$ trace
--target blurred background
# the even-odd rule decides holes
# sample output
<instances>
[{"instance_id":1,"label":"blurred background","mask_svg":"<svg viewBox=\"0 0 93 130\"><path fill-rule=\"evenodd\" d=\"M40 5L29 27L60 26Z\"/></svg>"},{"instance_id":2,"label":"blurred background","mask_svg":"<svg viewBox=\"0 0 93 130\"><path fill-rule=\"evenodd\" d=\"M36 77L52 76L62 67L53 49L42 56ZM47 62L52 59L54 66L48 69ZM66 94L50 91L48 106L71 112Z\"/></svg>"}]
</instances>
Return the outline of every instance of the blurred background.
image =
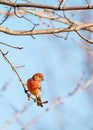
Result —
<instances>
[{"instance_id":1,"label":"blurred background","mask_svg":"<svg viewBox=\"0 0 93 130\"><path fill-rule=\"evenodd\" d=\"M6 53L8 51L10 52L6 55L14 66L25 66L20 68L17 68L17 70L24 83L34 74L38 72L43 73L46 79L42 83L42 101L48 100L48 104L45 104L43 108L38 107L33 100L28 101L27 97L23 90L22 86L19 81L18 78L4 58L0 54L0 97L0 130L31 130L29 129L38 130L47 130L45 129L54 130L93 130L93 90L92 83L86 90L81 93L77 94L73 94L71 97L67 95L74 90L79 84L82 86L89 80L93 72L93 57L92 53L93 46L83 40L74 32L70 32L69 34L65 33L60 34L60 38L54 35L35 35L33 39L32 36L16 36L10 35L0 32L0 42L7 43L14 46L23 47L23 49L21 50L14 49L0 44L0 48ZM16 17L9 17L4 23L0 25L0 26L7 27L11 29L19 30L32 29L33 25L25 19L20 18ZM73 14L74 18L73 19L77 22L83 22L87 23L89 22L93 22L93 10L86 10L84 11L79 11L75 12L71 11L66 12L66 16L70 18ZM26 17L30 19L36 24L40 24L34 29L48 28L46 27L51 25L50 21L44 19L44 21L47 25L43 24L39 19L39 18L32 15ZM87 4L85 0L80 0L76 1L72 0L68 0L65 6L82 6ZM43 1L41 0L35 1L37 0L32 0L31 2L42 4L53 5L57 5L59 1L55 0L53 1L47 0ZM89 39L93 39L93 34L91 33L82 31L82 33L88 37ZM6 11L10 8L0 4L0 11ZM55 22L53 24L57 27L64 26ZM60 103L58 99L59 97L63 99L64 103ZM93 5L93 1L89 0L89 4ZM0 16L1 22L4 17L4 15ZM20 2L26 2L25 0L23 1L17 1ZM66 35L68 37L65 39ZM86 44L87 48L84 46ZM68 96L68 98L64 97ZM53 108L51 107L53 104ZM48 112L48 108L50 108Z\"/></svg>"}]
</instances>

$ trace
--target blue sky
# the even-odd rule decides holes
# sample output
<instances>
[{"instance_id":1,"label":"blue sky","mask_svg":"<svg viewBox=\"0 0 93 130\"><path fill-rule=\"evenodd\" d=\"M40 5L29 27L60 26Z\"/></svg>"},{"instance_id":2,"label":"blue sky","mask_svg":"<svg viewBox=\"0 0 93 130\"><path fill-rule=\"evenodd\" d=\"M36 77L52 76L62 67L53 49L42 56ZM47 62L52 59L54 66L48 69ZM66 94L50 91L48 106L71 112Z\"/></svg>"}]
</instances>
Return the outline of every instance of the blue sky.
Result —
<instances>
[{"instance_id":1,"label":"blue sky","mask_svg":"<svg viewBox=\"0 0 93 130\"><path fill-rule=\"evenodd\" d=\"M9 43L15 46L21 46L25 48L22 50L17 50L1 45L0 46L4 52L9 51L8 57L14 65L18 66L21 65L26 65L23 68L17 69L24 83L34 74L41 71L45 76L45 80L42 84L42 99L50 102L42 108L38 107L31 99L30 104L25 113L20 115L19 119L21 123L19 123L15 119L12 124L2 130L21 130L25 125L36 117L41 113L54 102L55 102L58 97L63 97L69 93L69 92L73 91L77 84L84 71L85 71L84 83L88 80L90 76L89 74L88 67L86 64L86 54L83 48L82 48L70 38L74 36L78 40L80 40L78 36L75 33L71 32L67 40L65 40L62 38L58 38L52 35L41 35L35 36L35 40L30 36L13 36L0 33L0 41L3 42ZM75 95L65 100L64 103L57 106L53 109L46 113L34 124L29 127L28 130L32 129L35 130L44 129L55 130L53 129L62 130L88 130L93 129L93 115L91 99L89 96L88 89L87 90L77 95ZM0 110L0 130L5 124L8 120L12 118L16 111L20 111L24 105L28 103L27 98L19 81L15 73L11 69L11 68L2 57L2 55L0 55L1 72L0 79L1 84L0 88L2 88L5 83L11 81L6 91L0 93L1 97L0 98L0 105L1 103ZM21 28L20 29L30 28L33 26L26 22L21 19L16 21L14 18L10 18L4 25L15 29ZM49 2L48 0L44 2L47 4ZM73 0L71 4L76 3ZM58 3L55 0L54 4ZM42 2L42 0L39 1ZM52 2L49 3L52 4Z\"/></svg>"}]
</instances>

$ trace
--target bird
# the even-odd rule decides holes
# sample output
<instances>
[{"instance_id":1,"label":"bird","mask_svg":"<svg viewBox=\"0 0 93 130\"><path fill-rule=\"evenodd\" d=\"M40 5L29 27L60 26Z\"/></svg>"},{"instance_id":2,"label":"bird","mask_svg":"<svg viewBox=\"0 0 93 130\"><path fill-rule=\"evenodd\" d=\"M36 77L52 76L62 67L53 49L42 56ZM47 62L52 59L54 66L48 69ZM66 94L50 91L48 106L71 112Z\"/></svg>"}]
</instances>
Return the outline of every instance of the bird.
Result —
<instances>
[{"instance_id":1,"label":"bird","mask_svg":"<svg viewBox=\"0 0 93 130\"><path fill-rule=\"evenodd\" d=\"M41 99L41 83L44 79L44 75L41 73L37 73L33 75L32 78L28 79L27 82L27 88L29 92L35 96L36 96L36 99L37 105L43 107L43 105Z\"/></svg>"}]
</instances>

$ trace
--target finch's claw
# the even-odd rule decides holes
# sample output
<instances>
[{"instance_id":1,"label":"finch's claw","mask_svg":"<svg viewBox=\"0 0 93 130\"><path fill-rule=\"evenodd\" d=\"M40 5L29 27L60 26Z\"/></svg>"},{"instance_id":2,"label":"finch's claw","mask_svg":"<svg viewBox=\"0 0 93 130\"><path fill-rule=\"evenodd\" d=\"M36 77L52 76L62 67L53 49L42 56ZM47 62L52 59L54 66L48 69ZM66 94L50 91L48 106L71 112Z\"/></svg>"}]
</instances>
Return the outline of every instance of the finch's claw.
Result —
<instances>
[{"instance_id":1,"label":"finch's claw","mask_svg":"<svg viewBox=\"0 0 93 130\"><path fill-rule=\"evenodd\" d=\"M27 94L28 92L29 91L25 89L25 93Z\"/></svg>"},{"instance_id":2,"label":"finch's claw","mask_svg":"<svg viewBox=\"0 0 93 130\"><path fill-rule=\"evenodd\" d=\"M31 94L27 93L28 100L30 100L31 96Z\"/></svg>"}]
</instances>

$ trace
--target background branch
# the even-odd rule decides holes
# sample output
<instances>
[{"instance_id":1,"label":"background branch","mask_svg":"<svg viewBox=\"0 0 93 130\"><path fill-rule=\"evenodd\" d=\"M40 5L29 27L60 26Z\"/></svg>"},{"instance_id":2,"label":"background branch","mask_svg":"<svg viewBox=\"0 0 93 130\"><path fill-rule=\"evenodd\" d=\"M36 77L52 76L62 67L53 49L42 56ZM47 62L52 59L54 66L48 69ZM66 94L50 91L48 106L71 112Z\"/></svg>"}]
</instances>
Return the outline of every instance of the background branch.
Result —
<instances>
[{"instance_id":1,"label":"background branch","mask_svg":"<svg viewBox=\"0 0 93 130\"><path fill-rule=\"evenodd\" d=\"M31 4L17 3L16 4L12 2L8 2L0 1L0 4L7 5L5 6L18 7L30 7L37 8L46 9L59 10L67 11L76 10L88 10L93 9L93 8L92 4L91 6L77 6L75 7L76 6L65 7L67 6L63 7L59 7L59 5L57 6L53 6L45 5L30 3Z\"/></svg>"}]
</instances>

